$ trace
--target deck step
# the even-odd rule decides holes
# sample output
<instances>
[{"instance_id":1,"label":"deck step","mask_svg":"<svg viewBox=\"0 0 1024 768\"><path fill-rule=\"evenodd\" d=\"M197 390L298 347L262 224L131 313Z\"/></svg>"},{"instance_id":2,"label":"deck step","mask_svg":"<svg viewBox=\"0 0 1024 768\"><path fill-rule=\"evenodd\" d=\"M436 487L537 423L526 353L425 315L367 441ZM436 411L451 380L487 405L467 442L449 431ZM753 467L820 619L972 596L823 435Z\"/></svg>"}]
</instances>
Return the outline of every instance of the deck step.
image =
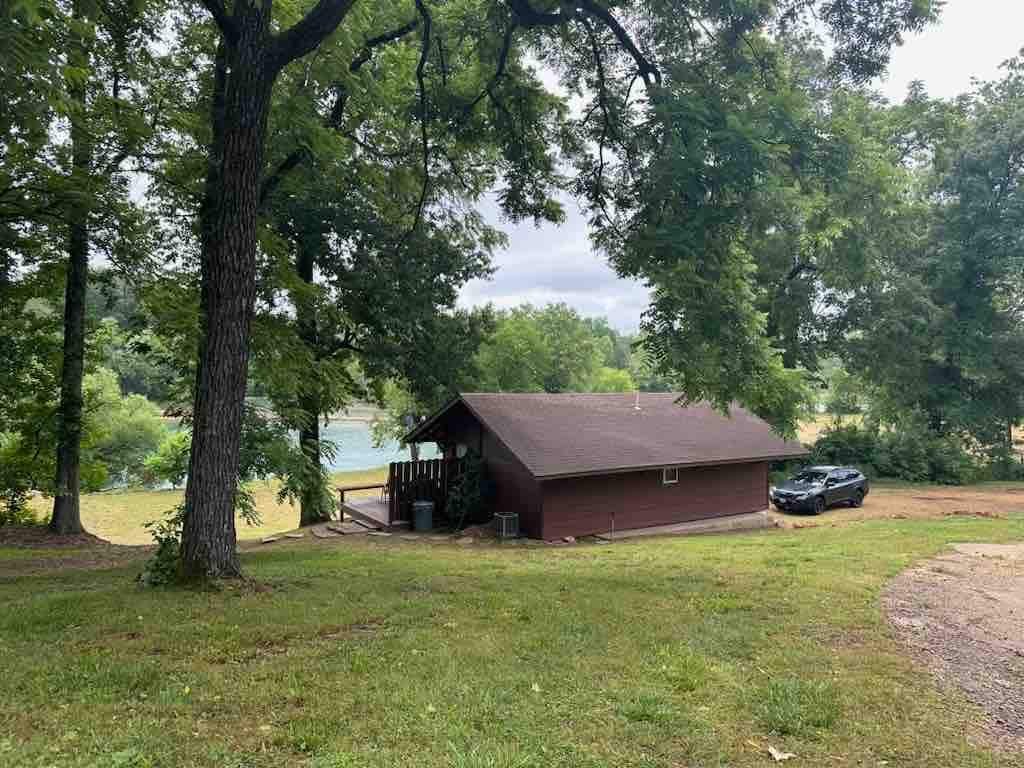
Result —
<instances>
[{"instance_id":1,"label":"deck step","mask_svg":"<svg viewBox=\"0 0 1024 768\"><path fill-rule=\"evenodd\" d=\"M354 498L350 500L346 499L342 506L342 511L353 523L361 525L368 529L375 530L380 530L385 532L408 529L410 525L408 521L399 520L388 522L389 511L387 504L374 499Z\"/></svg>"},{"instance_id":2,"label":"deck step","mask_svg":"<svg viewBox=\"0 0 1024 768\"><path fill-rule=\"evenodd\" d=\"M363 525L353 522L345 521L347 522L328 524L327 526L328 530L344 535L363 534L367 533L369 529Z\"/></svg>"}]
</instances>

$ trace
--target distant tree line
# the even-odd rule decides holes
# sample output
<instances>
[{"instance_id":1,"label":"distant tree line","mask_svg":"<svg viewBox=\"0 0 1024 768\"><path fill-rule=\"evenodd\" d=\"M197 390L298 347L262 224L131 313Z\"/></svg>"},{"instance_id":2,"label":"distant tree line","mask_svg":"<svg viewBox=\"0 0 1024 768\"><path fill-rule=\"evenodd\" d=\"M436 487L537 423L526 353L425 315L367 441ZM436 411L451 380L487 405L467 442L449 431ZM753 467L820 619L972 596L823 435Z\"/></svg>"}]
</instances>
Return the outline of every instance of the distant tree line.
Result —
<instances>
[{"instance_id":1,"label":"distant tree line","mask_svg":"<svg viewBox=\"0 0 1024 768\"><path fill-rule=\"evenodd\" d=\"M488 392L593 392L672 391L671 378L657 371L645 352L641 335L616 331L604 317L584 317L563 302L537 307L527 304L494 313L474 355L466 361L459 377L461 391ZM416 399L405 382L393 379L377 395L387 414L373 427L377 440L400 439L408 430L408 420L422 418L454 394L454 390L439 391L434 399Z\"/></svg>"}]
</instances>

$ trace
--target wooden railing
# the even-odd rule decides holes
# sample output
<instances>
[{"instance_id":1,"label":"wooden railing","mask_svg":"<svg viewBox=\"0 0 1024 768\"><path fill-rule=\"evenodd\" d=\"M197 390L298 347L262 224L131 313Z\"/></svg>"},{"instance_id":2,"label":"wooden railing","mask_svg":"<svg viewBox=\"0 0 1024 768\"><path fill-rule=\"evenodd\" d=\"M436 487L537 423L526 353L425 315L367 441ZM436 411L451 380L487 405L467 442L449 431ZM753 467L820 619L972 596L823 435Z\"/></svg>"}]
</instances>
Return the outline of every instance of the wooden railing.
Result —
<instances>
[{"instance_id":1,"label":"wooden railing","mask_svg":"<svg viewBox=\"0 0 1024 768\"><path fill-rule=\"evenodd\" d=\"M424 500L434 501L435 507L435 517L443 512L451 483L461 474L463 462L456 460L435 459L429 460L390 463L387 484L387 500L390 523L399 520L411 520L412 515L411 506L413 501Z\"/></svg>"}]
</instances>

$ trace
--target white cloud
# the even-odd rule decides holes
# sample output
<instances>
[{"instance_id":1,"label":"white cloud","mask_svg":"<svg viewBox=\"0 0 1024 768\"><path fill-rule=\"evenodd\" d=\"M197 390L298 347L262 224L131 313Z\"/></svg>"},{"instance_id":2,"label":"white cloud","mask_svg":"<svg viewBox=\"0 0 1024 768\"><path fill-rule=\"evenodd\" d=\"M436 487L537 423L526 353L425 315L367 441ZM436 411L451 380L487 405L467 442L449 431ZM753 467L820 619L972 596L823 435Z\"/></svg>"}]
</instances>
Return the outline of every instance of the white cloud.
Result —
<instances>
[{"instance_id":1,"label":"white cloud","mask_svg":"<svg viewBox=\"0 0 1024 768\"><path fill-rule=\"evenodd\" d=\"M510 307L527 301L536 304L563 301L585 315L606 315L615 328L634 330L647 303L648 291L641 283L618 278L602 256L591 249L586 221L572 201L566 201L567 219L562 227L502 224L496 206L484 206L486 217L509 234L509 247L495 257L496 273L490 282L474 281L463 289L460 301L465 306L492 302L499 307ZM999 76L999 64L1015 55L1024 42L1024 4L1017 0L947 0L940 23L918 36L908 38L903 46L894 51L889 74L877 87L892 101L901 101L911 81L923 79L932 97L952 98L970 88L971 78L992 79Z\"/></svg>"},{"instance_id":2,"label":"white cloud","mask_svg":"<svg viewBox=\"0 0 1024 768\"><path fill-rule=\"evenodd\" d=\"M907 39L904 45L894 51L888 76L880 85L882 92L892 101L902 101L910 82L922 79L931 97L952 98L970 89L971 77L987 80L999 77L999 64L1016 55L1024 43L1024 4L1016 0L947 0L938 23L921 34Z\"/></svg>"},{"instance_id":3,"label":"white cloud","mask_svg":"<svg viewBox=\"0 0 1024 768\"><path fill-rule=\"evenodd\" d=\"M508 308L524 303L539 305L558 302L567 303L585 316L605 316L613 326L625 331L637 330L641 313L648 304L648 290L640 282L619 278L601 255L592 249L586 220L573 200L565 199L566 220L561 226L547 225L536 227L530 221L518 224L501 223L498 208L490 200L481 206L485 216L506 232L509 238L509 247L495 256L497 271L490 281L475 280L465 286L460 297L460 305L469 306L491 303L500 308Z\"/></svg>"}]
</instances>

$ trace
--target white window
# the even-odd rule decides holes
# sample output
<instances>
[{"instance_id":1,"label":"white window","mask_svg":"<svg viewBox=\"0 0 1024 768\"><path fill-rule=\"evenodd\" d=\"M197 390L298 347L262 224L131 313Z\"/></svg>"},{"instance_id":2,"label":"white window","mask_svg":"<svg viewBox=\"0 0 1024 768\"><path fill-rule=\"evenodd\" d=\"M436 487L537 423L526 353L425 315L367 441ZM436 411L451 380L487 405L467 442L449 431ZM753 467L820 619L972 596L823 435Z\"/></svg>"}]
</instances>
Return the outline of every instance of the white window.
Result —
<instances>
[{"instance_id":1,"label":"white window","mask_svg":"<svg viewBox=\"0 0 1024 768\"><path fill-rule=\"evenodd\" d=\"M669 485L678 483L678 468L663 468L662 485Z\"/></svg>"}]
</instances>

